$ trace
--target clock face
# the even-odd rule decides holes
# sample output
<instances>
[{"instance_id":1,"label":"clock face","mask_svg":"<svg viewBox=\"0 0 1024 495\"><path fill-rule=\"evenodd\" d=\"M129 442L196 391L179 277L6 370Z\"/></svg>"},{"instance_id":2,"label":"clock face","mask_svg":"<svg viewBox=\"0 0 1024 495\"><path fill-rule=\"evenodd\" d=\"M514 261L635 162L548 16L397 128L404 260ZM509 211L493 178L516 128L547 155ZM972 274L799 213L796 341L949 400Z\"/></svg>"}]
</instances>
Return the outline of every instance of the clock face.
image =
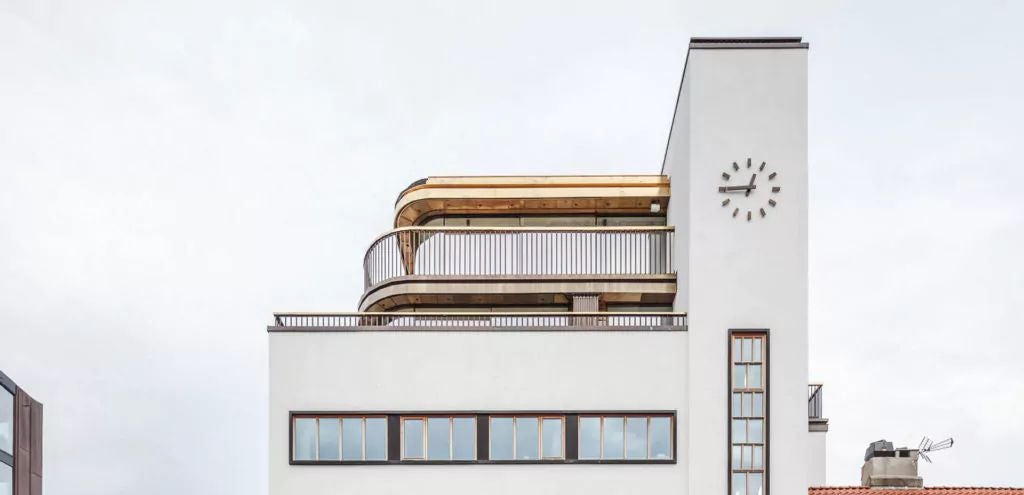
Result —
<instances>
[{"instance_id":1,"label":"clock face","mask_svg":"<svg viewBox=\"0 0 1024 495\"><path fill-rule=\"evenodd\" d=\"M745 218L748 222L755 218L765 218L770 210L776 207L781 190L778 173L768 168L766 162L762 161L759 166L755 166L749 157L744 166L734 161L730 168L721 174L721 184L717 189L722 197L720 205L730 211L733 218Z\"/></svg>"}]
</instances>

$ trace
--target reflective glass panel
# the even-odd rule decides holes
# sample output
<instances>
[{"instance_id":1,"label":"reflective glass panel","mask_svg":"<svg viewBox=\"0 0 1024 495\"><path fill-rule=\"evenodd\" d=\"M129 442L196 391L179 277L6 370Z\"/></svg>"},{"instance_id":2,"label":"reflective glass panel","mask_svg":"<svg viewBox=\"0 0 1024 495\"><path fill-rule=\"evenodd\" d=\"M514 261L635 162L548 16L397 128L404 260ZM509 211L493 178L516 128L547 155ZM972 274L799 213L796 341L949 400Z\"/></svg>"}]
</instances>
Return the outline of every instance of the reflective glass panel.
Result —
<instances>
[{"instance_id":1,"label":"reflective glass panel","mask_svg":"<svg viewBox=\"0 0 1024 495\"><path fill-rule=\"evenodd\" d=\"M0 386L0 450L13 455L14 396L6 389Z\"/></svg>"},{"instance_id":2,"label":"reflective glass panel","mask_svg":"<svg viewBox=\"0 0 1024 495\"><path fill-rule=\"evenodd\" d=\"M742 409L743 411L743 416L750 416L752 413L752 394L746 392L743 396L743 405Z\"/></svg>"},{"instance_id":3,"label":"reflective glass panel","mask_svg":"<svg viewBox=\"0 0 1024 495\"><path fill-rule=\"evenodd\" d=\"M762 387L762 377L761 373L762 367L761 365L750 365L750 375L749 382L747 386L750 388L758 388Z\"/></svg>"},{"instance_id":4,"label":"reflective glass panel","mask_svg":"<svg viewBox=\"0 0 1024 495\"><path fill-rule=\"evenodd\" d=\"M362 460L363 439L362 434L363 418L343 418L342 423L342 454L343 460Z\"/></svg>"},{"instance_id":5,"label":"reflective glass panel","mask_svg":"<svg viewBox=\"0 0 1024 495\"><path fill-rule=\"evenodd\" d=\"M387 460L387 422L385 418L366 418L365 423L365 447L366 453L365 460Z\"/></svg>"},{"instance_id":6,"label":"reflective glass panel","mask_svg":"<svg viewBox=\"0 0 1024 495\"><path fill-rule=\"evenodd\" d=\"M763 420L757 419L759 420L749 420L749 435L748 441L751 443L763 443Z\"/></svg>"},{"instance_id":7,"label":"reflective glass panel","mask_svg":"<svg viewBox=\"0 0 1024 495\"><path fill-rule=\"evenodd\" d=\"M734 387L738 389L742 388L746 388L746 365L734 365Z\"/></svg>"},{"instance_id":8,"label":"reflective glass panel","mask_svg":"<svg viewBox=\"0 0 1024 495\"><path fill-rule=\"evenodd\" d=\"M758 362L762 361L762 339L753 339L753 346L752 361Z\"/></svg>"},{"instance_id":9,"label":"reflective glass panel","mask_svg":"<svg viewBox=\"0 0 1024 495\"><path fill-rule=\"evenodd\" d=\"M453 421L452 437L453 441L453 458L456 460L474 460L476 457L476 418L456 417Z\"/></svg>"},{"instance_id":10,"label":"reflective glass panel","mask_svg":"<svg viewBox=\"0 0 1024 495\"><path fill-rule=\"evenodd\" d=\"M732 393L732 415L735 417L742 416L741 399L741 394L737 393Z\"/></svg>"},{"instance_id":11,"label":"reflective glass panel","mask_svg":"<svg viewBox=\"0 0 1024 495\"><path fill-rule=\"evenodd\" d=\"M624 456L624 446L623 442L624 430L624 417L604 417L603 459L622 459Z\"/></svg>"},{"instance_id":12,"label":"reflective glass panel","mask_svg":"<svg viewBox=\"0 0 1024 495\"><path fill-rule=\"evenodd\" d=\"M515 441L516 445L515 452L515 459L520 460L534 460L538 458L538 418L534 417L517 417L515 427Z\"/></svg>"},{"instance_id":13,"label":"reflective glass panel","mask_svg":"<svg viewBox=\"0 0 1024 495\"><path fill-rule=\"evenodd\" d=\"M741 339L733 339L733 350L732 357L734 362L741 361Z\"/></svg>"},{"instance_id":14,"label":"reflective glass panel","mask_svg":"<svg viewBox=\"0 0 1024 495\"><path fill-rule=\"evenodd\" d=\"M742 449L741 469L751 469L752 453L752 448L749 446L743 446Z\"/></svg>"},{"instance_id":15,"label":"reflective glass panel","mask_svg":"<svg viewBox=\"0 0 1024 495\"><path fill-rule=\"evenodd\" d=\"M509 460L513 459L513 418L502 417L500 418L491 418L489 435L490 437L490 459L495 460Z\"/></svg>"},{"instance_id":16,"label":"reflective glass panel","mask_svg":"<svg viewBox=\"0 0 1024 495\"><path fill-rule=\"evenodd\" d=\"M744 338L746 339L741 339L742 345L742 361L751 361L752 357L751 349L752 339L748 339Z\"/></svg>"},{"instance_id":17,"label":"reflective glass panel","mask_svg":"<svg viewBox=\"0 0 1024 495\"><path fill-rule=\"evenodd\" d=\"M672 421L670 417L652 417L650 420L650 459L672 459Z\"/></svg>"},{"instance_id":18,"label":"reflective glass panel","mask_svg":"<svg viewBox=\"0 0 1024 495\"><path fill-rule=\"evenodd\" d=\"M600 459L601 425L601 418L597 417L581 417L579 420L579 437L580 441L578 454L580 459Z\"/></svg>"},{"instance_id":19,"label":"reflective glass panel","mask_svg":"<svg viewBox=\"0 0 1024 495\"><path fill-rule=\"evenodd\" d=\"M748 486L747 495L763 495L763 490L762 483L763 475L760 473L749 473L748 476Z\"/></svg>"},{"instance_id":20,"label":"reflective glass panel","mask_svg":"<svg viewBox=\"0 0 1024 495\"><path fill-rule=\"evenodd\" d=\"M12 495L13 491L13 471L11 467L0 462L0 495Z\"/></svg>"},{"instance_id":21,"label":"reflective glass panel","mask_svg":"<svg viewBox=\"0 0 1024 495\"><path fill-rule=\"evenodd\" d=\"M563 456L562 449L563 438L562 431L562 426L563 420L559 418L548 418L543 420L542 427L543 457L548 458L560 458Z\"/></svg>"},{"instance_id":22,"label":"reflective glass panel","mask_svg":"<svg viewBox=\"0 0 1024 495\"><path fill-rule=\"evenodd\" d=\"M626 458L631 459L647 459L647 417L628 417L626 420Z\"/></svg>"},{"instance_id":23,"label":"reflective glass panel","mask_svg":"<svg viewBox=\"0 0 1024 495\"><path fill-rule=\"evenodd\" d=\"M450 419L447 417L434 417L427 420L428 435L427 440L428 451L427 460L450 460L450 443L449 439L450 429Z\"/></svg>"},{"instance_id":24,"label":"reflective glass panel","mask_svg":"<svg viewBox=\"0 0 1024 495\"><path fill-rule=\"evenodd\" d=\"M744 473L734 473L732 476L732 495L747 495L746 488L746 477Z\"/></svg>"},{"instance_id":25,"label":"reflective glass panel","mask_svg":"<svg viewBox=\"0 0 1024 495\"><path fill-rule=\"evenodd\" d=\"M741 446L734 445L732 448L732 462L731 460L732 469L736 470L741 469L742 450Z\"/></svg>"},{"instance_id":26,"label":"reflective glass panel","mask_svg":"<svg viewBox=\"0 0 1024 495\"><path fill-rule=\"evenodd\" d=\"M753 396L753 405L752 416L764 416L763 403L763 393L754 393Z\"/></svg>"},{"instance_id":27,"label":"reflective glass panel","mask_svg":"<svg viewBox=\"0 0 1024 495\"><path fill-rule=\"evenodd\" d=\"M293 454L295 460L316 460L317 436L316 426L317 420L314 418L298 418L295 420L294 433L294 449Z\"/></svg>"},{"instance_id":28,"label":"reflective glass panel","mask_svg":"<svg viewBox=\"0 0 1024 495\"><path fill-rule=\"evenodd\" d=\"M763 469L763 447L759 446L753 447L752 469Z\"/></svg>"},{"instance_id":29,"label":"reflective glass panel","mask_svg":"<svg viewBox=\"0 0 1024 495\"><path fill-rule=\"evenodd\" d=\"M735 443L744 443L747 441L746 428L746 420L732 420L732 441Z\"/></svg>"},{"instance_id":30,"label":"reflective glass panel","mask_svg":"<svg viewBox=\"0 0 1024 495\"><path fill-rule=\"evenodd\" d=\"M319 444L319 460L339 460L339 422L338 418L318 418L319 428L319 432L318 436Z\"/></svg>"},{"instance_id":31,"label":"reflective glass panel","mask_svg":"<svg viewBox=\"0 0 1024 495\"><path fill-rule=\"evenodd\" d=\"M414 459L422 459L424 456L424 439L423 441L424 430L423 419L405 419L403 422L403 458Z\"/></svg>"}]
</instances>

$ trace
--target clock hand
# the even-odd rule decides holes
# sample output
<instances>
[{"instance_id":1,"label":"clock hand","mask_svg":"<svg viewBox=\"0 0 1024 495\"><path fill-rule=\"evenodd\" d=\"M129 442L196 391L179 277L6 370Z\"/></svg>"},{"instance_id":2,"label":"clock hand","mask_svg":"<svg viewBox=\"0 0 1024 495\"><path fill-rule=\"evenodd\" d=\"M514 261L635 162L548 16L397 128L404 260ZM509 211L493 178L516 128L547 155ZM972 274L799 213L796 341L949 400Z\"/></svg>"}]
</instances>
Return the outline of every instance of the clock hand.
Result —
<instances>
[{"instance_id":1,"label":"clock hand","mask_svg":"<svg viewBox=\"0 0 1024 495\"><path fill-rule=\"evenodd\" d=\"M745 196L749 197L751 190L752 190L757 186L754 186L755 179L757 174L753 173L750 182L750 188L746 190L745 195Z\"/></svg>"},{"instance_id":2,"label":"clock hand","mask_svg":"<svg viewBox=\"0 0 1024 495\"><path fill-rule=\"evenodd\" d=\"M747 185L743 186L720 186L717 190L721 193L733 192L746 191L748 192L753 189L756 189L757 185Z\"/></svg>"}]
</instances>

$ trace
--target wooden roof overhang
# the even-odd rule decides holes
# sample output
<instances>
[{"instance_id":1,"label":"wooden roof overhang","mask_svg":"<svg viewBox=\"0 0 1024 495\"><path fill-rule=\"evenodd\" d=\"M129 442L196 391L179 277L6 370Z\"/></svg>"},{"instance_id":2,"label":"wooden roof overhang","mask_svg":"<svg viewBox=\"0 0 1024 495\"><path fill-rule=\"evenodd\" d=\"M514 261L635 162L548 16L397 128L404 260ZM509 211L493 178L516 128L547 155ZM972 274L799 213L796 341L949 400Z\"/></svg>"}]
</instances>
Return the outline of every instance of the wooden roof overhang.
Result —
<instances>
[{"instance_id":1,"label":"wooden roof overhang","mask_svg":"<svg viewBox=\"0 0 1024 495\"><path fill-rule=\"evenodd\" d=\"M418 226L431 217L444 214L461 215L551 214L619 214L650 215L654 204L658 204L663 215L666 210L670 195L669 177L662 175L637 175L581 176L488 176L430 177L416 182L400 194L395 206L395 227Z\"/></svg>"}]
</instances>

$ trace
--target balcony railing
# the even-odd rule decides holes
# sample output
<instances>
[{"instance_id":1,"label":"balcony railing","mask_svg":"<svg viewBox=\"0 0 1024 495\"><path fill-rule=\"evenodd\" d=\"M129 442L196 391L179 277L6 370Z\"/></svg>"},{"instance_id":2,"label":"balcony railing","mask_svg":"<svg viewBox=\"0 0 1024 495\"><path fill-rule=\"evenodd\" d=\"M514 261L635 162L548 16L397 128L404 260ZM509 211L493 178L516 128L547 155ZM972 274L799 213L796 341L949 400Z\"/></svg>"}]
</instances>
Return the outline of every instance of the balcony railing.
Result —
<instances>
[{"instance_id":1,"label":"balcony railing","mask_svg":"<svg viewBox=\"0 0 1024 495\"><path fill-rule=\"evenodd\" d=\"M812 420L819 419L823 419L823 384L808 384L808 418Z\"/></svg>"},{"instance_id":2,"label":"balcony railing","mask_svg":"<svg viewBox=\"0 0 1024 495\"><path fill-rule=\"evenodd\" d=\"M273 325L267 330L274 331L438 330L500 330L521 331L530 330L547 331L572 330L686 330L686 313L678 313L561 312L541 313L412 313L392 312L388 313L275 313Z\"/></svg>"},{"instance_id":3,"label":"balcony railing","mask_svg":"<svg viewBox=\"0 0 1024 495\"><path fill-rule=\"evenodd\" d=\"M674 231L673 227L611 227L553 228L540 227L494 228L451 228L411 227L391 231L374 241L364 257L365 288L370 288L394 278L410 275L463 276L572 275L629 275L670 274L675 272L672 250Z\"/></svg>"}]
</instances>

